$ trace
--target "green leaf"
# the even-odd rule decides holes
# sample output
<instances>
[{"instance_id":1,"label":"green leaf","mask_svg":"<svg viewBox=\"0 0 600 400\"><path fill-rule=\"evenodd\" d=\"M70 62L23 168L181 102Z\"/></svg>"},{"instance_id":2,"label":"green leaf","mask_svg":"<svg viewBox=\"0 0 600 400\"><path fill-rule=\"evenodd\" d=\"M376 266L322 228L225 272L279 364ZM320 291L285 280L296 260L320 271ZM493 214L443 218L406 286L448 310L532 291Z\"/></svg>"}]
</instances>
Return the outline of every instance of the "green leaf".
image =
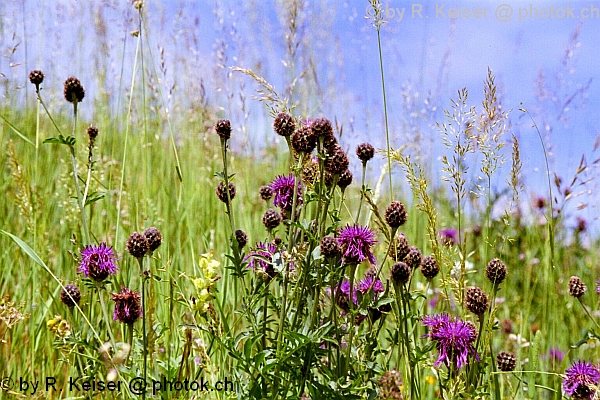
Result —
<instances>
[{"instance_id":1,"label":"green leaf","mask_svg":"<svg viewBox=\"0 0 600 400\"><path fill-rule=\"evenodd\" d=\"M527 394L530 399L535 399L535 392L536 388L535 381L536 372L538 367L539 355L539 350L541 339L541 332L538 330L535 335L531 344L529 360L530 364L529 372L527 373L528 379L528 387Z\"/></svg>"},{"instance_id":2,"label":"green leaf","mask_svg":"<svg viewBox=\"0 0 600 400\"><path fill-rule=\"evenodd\" d=\"M87 206L105 197L105 192L99 192L101 193L95 192L91 192L86 199L84 206Z\"/></svg>"},{"instance_id":3,"label":"green leaf","mask_svg":"<svg viewBox=\"0 0 600 400\"><path fill-rule=\"evenodd\" d=\"M2 115L0 113L0 118L2 118L5 123L20 137L26 142L35 147L35 144L30 140L21 132L13 125Z\"/></svg>"}]
</instances>

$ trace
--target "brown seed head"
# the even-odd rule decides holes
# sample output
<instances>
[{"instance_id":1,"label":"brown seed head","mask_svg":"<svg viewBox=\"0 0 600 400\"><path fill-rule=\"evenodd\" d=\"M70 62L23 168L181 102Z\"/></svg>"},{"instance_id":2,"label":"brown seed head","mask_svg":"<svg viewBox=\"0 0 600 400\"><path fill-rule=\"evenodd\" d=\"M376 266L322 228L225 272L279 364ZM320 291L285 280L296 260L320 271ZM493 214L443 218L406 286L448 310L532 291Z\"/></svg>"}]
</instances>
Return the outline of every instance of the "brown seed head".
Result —
<instances>
[{"instance_id":1,"label":"brown seed head","mask_svg":"<svg viewBox=\"0 0 600 400\"><path fill-rule=\"evenodd\" d=\"M343 190L347 188L352 182L353 176L351 172L347 169L345 171L340 174L338 180L337 185Z\"/></svg>"},{"instance_id":2,"label":"brown seed head","mask_svg":"<svg viewBox=\"0 0 600 400\"><path fill-rule=\"evenodd\" d=\"M507 372L513 371L516 367L516 362L517 360L515 355L511 353L504 351L500 351L497 355L496 362L497 360L497 366L500 371Z\"/></svg>"},{"instance_id":3,"label":"brown seed head","mask_svg":"<svg viewBox=\"0 0 600 400\"><path fill-rule=\"evenodd\" d=\"M64 96L67 101L73 103L77 102L78 103L82 101L85 95L85 91L79 80L75 77L70 77L65 81L64 88Z\"/></svg>"},{"instance_id":4,"label":"brown seed head","mask_svg":"<svg viewBox=\"0 0 600 400\"><path fill-rule=\"evenodd\" d=\"M152 252L156 250L162 243L162 235L158 229L154 227L149 227L144 233L149 245L149 251Z\"/></svg>"},{"instance_id":5,"label":"brown seed head","mask_svg":"<svg viewBox=\"0 0 600 400\"><path fill-rule=\"evenodd\" d=\"M32 70L29 75L29 79L32 84L36 85L36 87L40 85L43 81L44 79L44 75L42 71L38 70Z\"/></svg>"},{"instance_id":6,"label":"brown seed head","mask_svg":"<svg viewBox=\"0 0 600 400\"><path fill-rule=\"evenodd\" d=\"M268 201L273 197L273 191L271 187L269 186L262 186L259 190L259 192L260 196L263 200Z\"/></svg>"},{"instance_id":7,"label":"brown seed head","mask_svg":"<svg viewBox=\"0 0 600 400\"><path fill-rule=\"evenodd\" d=\"M284 137L287 137L292 135L296 129L296 122L293 117L286 113L279 113L274 121L274 129L277 134Z\"/></svg>"},{"instance_id":8,"label":"brown seed head","mask_svg":"<svg viewBox=\"0 0 600 400\"><path fill-rule=\"evenodd\" d=\"M582 296L586 293L587 289L586 285L585 284L580 278L576 276L572 276L570 279L569 284L569 293L572 297L578 298Z\"/></svg>"},{"instance_id":9,"label":"brown seed head","mask_svg":"<svg viewBox=\"0 0 600 400\"><path fill-rule=\"evenodd\" d=\"M315 149L317 142L317 138L310 127L311 126L303 125L294 131L291 141L293 149L298 153L304 153L309 154Z\"/></svg>"},{"instance_id":10,"label":"brown seed head","mask_svg":"<svg viewBox=\"0 0 600 400\"><path fill-rule=\"evenodd\" d=\"M238 243L239 249L244 248L248 241L248 237L247 234L243 231L238 229L238 230L235 231L235 238Z\"/></svg>"},{"instance_id":11,"label":"brown seed head","mask_svg":"<svg viewBox=\"0 0 600 400\"><path fill-rule=\"evenodd\" d=\"M325 160L325 170L333 175L338 175L342 173L347 170L349 165L349 161L345 153L342 148L338 145L333 148L331 153L329 153L329 157Z\"/></svg>"},{"instance_id":12,"label":"brown seed head","mask_svg":"<svg viewBox=\"0 0 600 400\"><path fill-rule=\"evenodd\" d=\"M280 213L273 209L270 209L265 212L262 218L262 222L265 227L269 230L271 230L275 228L280 224L282 220L282 215L281 217Z\"/></svg>"},{"instance_id":13,"label":"brown seed head","mask_svg":"<svg viewBox=\"0 0 600 400\"><path fill-rule=\"evenodd\" d=\"M390 270L390 274L393 281L397 284L403 284L407 283L410 278L412 270L410 266L404 262L398 262L393 264Z\"/></svg>"},{"instance_id":14,"label":"brown seed head","mask_svg":"<svg viewBox=\"0 0 600 400\"><path fill-rule=\"evenodd\" d=\"M396 237L393 244L390 248L388 254L394 261L402 261L410 251L410 245L407 240L403 233L399 233Z\"/></svg>"},{"instance_id":15,"label":"brown seed head","mask_svg":"<svg viewBox=\"0 0 600 400\"><path fill-rule=\"evenodd\" d=\"M217 121L215 125L215 130L216 132L222 139L227 140L230 138L231 134L231 125L229 120L225 119L222 119Z\"/></svg>"},{"instance_id":16,"label":"brown seed head","mask_svg":"<svg viewBox=\"0 0 600 400\"><path fill-rule=\"evenodd\" d=\"M70 308L73 308L77 304L78 304L81 298L81 293L79 289L76 285L72 284L66 284L61 291L60 296L60 300L66 305Z\"/></svg>"},{"instance_id":17,"label":"brown seed head","mask_svg":"<svg viewBox=\"0 0 600 400\"><path fill-rule=\"evenodd\" d=\"M225 184L222 180L218 185L216 189L216 194L219 199L220 200L224 203L226 204L228 203L227 192L225 189ZM235 185L231 182L230 181L228 185L229 191L229 200L233 200L236 194L236 189Z\"/></svg>"},{"instance_id":18,"label":"brown seed head","mask_svg":"<svg viewBox=\"0 0 600 400\"><path fill-rule=\"evenodd\" d=\"M327 118L323 117L318 117L311 123L311 128L315 136L320 137L333 137L333 128L331 122Z\"/></svg>"},{"instance_id":19,"label":"brown seed head","mask_svg":"<svg viewBox=\"0 0 600 400\"><path fill-rule=\"evenodd\" d=\"M497 285L504 281L507 275L507 269L505 264L498 258L493 258L495 259L490 260L486 267L485 273L487 278L494 284Z\"/></svg>"},{"instance_id":20,"label":"brown seed head","mask_svg":"<svg viewBox=\"0 0 600 400\"><path fill-rule=\"evenodd\" d=\"M407 214L405 206L401 202L397 201L393 201L387 208L385 214L385 219L388 225L392 228L397 228L401 226L406 222L407 218Z\"/></svg>"},{"instance_id":21,"label":"brown seed head","mask_svg":"<svg viewBox=\"0 0 600 400\"><path fill-rule=\"evenodd\" d=\"M420 270L424 277L428 279L432 279L440 272L440 268L434 256L431 255L424 258L421 263Z\"/></svg>"},{"instance_id":22,"label":"brown seed head","mask_svg":"<svg viewBox=\"0 0 600 400\"><path fill-rule=\"evenodd\" d=\"M321 239L320 246L320 250L322 255L327 258L339 258L342 254L340 245L335 237L329 236L325 236Z\"/></svg>"},{"instance_id":23,"label":"brown seed head","mask_svg":"<svg viewBox=\"0 0 600 400\"><path fill-rule=\"evenodd\" d=\"M132 256L139 259L143 257L149 250L149 244L147 239L144 235L137 232L133 232L129 237L126 244L127 250Z\"/></svg>"},{"instance_id":24,"label":"brown seed head","mask_svg":"<svg viewBox=\"0 0 600 400\"><path fill-rule=\"evenodd\" d=\"M358 145L356 149L356 153L358 157L362 162L364 164L365 164L374 157L375 150L373 146L371 144L367 143L363 143Z\"/></svg>"},{"instance_id":25,"label":"brown seed head","mask_svg":"<svg viewBox=\"0 0 600 400\"><path fill-rule=\"evenodd\" d=\"M485 292L477 287L472 287L467 289L465 299L465 305L467 309L476 315L479 316L483 314L488 310L489 306L489 298Z\"/></svg>"}]
</instances>

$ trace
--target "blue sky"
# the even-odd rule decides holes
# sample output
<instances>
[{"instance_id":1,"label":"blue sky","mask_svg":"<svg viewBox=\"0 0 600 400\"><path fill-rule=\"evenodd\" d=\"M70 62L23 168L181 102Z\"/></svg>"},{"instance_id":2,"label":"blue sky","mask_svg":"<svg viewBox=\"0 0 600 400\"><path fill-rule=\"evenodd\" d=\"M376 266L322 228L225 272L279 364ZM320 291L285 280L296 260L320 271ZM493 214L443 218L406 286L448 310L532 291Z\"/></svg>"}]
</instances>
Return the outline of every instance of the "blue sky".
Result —
<instances>
[{"instance_id":1,"label":"blue sky","mask_svg":"<svg viewBox=\"0 0 600 400\"><path fill-rule=\"evenodd\" d=\"M530 193L544 194L546 178L540 141L528 118L517 109L527 107L543 134L551 156L551 168L568 181L572 177L583 153L590 164L598 156L591 151L599 131L600 81L598 63L600 11L589 10L593 2L522 1L480 1L455 2L382 1L387 20L381 31L389 116L395 148L414 140L409 128L416 127L427 145L422 147L426 158L436 160L443 152L435 122L444 122L442 109L448 109L459 88L468 87L472 104L479 108L488 67L495 74L504 110L511 110L511 133L520 138L525 180ZM252 99L257 84L241 74L228 74L232 66L251 68L283 92L292 75L287 67L284 1L146 1L145 9L148 33L146 60L159 71L161 52L167 71L160 83L166 91L172 83L181 87L202 79L209 101L228 115L239 129L246 123L249 142L256 148L270 131L270 121L263 106ZM92 3L70 0L6 0L0 7L2 57L0 62L3 84L23 91L27 72L35 67L56 72L54 92L59 93L64 77L75 74L86 83L90 97L100 92L93 77L101 69L108 75L107 92L127 93L136 43L130 32L136 28L137 16L130 2L115 0ZM300 27L296 75L305 72L306 108L311 115L322 114L339 121L347 133L343 141L348 149L362 141L370 140L380 147L384 146L382 96L376 31L366 17L368 1L306 1L298 19ZM592 221L600 204L591 195L572 200L571 212ZM434 111L411 115L403 96L412 96L413 112L428 108L422 104L429 93ZM248 115L242 122L240 93L244 94ZM539 101L540 86L535 83L543 75L544 102ZM579 201L590 203L594 208L574 210ZM459 8L462 18L450 18L451 8ZM586 187L597 192L599 183L593 182ZM102 54L99 36L108 45ZM312 67L321 88L315 87ZM421 8L421 17L410 11ZM98 55L107 53L107 59L98 60ZM401 21L398 12L405 8ZM47 92L54 90L49 81ZM121 67L126 72L121 81Z\"/></svg>"}]
</instances>

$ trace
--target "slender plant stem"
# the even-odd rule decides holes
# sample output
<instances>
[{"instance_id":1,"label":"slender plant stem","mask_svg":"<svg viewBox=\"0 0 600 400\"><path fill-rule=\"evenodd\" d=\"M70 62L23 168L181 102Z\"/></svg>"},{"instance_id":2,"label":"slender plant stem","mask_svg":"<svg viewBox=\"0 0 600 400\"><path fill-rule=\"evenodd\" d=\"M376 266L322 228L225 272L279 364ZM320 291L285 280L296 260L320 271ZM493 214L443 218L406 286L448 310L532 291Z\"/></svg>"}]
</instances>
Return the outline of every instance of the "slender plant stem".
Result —
<instances>
[{"instance_id":1,"label":"slender plant stem","mask_svg":"<svg viewBox=\"0 0 600 400\"><path fill-rule=\"evenodd\" d=\"M142 326L143 348L142 352L143 356L143 376L144 382L146 382L147 376L147 356L148 344L146 324L146 320L147 314L145 294L146 278L144 274L143 265L143 256L136 258L138 262L140 268L140 272L142 287L141 293L142 317ZM142 398L145 399L146 393L144 389L142 392Z\"/></svg>"},{"instance_id":2,"label":"slender plant stem","mask_svg":"<svg viewBox=\"0 0 600 400\"><path fill-rule=\"evenodd\" d=\"M383 97L383 103L385 124L386 140L386 153L389 181L389 186L390 204L393 200L392 172L391 169L391 152L389 132L389 128L387 108L387 102L386 95L384 74L383 59L381 41L380 29L380 25L377 25L377 36L379 55L379 60L381 76Z\"/></svg>"}]
</instances>

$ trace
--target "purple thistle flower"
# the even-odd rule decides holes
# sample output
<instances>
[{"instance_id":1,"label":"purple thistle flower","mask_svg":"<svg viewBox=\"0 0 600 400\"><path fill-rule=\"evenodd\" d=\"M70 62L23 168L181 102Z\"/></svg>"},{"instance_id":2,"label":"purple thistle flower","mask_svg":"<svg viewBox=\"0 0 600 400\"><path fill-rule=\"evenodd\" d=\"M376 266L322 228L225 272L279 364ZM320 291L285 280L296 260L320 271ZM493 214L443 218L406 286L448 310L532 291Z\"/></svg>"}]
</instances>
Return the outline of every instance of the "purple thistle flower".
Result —
<instances>
[{"instance_id":1,"label":"purple thistle flower","mask_svg":"<svg viewBox=\"0 0 600 400\"><path fill-rule=\"evenodd\" d=\"M81 262L77 272L85 274L85 277L89 277L99 282L103 281L110 274L115 274L119 270L115 262L118 259L115 254L112 246L107 246L106 243L102 243L98 246L94 245L87 245L81 252Z\"/></svg>"},{"instance_id":2,"label":"purple thistle flower","mask_svg":"<svg viewBox=\"0 0 600 400\"><path fill-rule=\"evenodd\" d=\"M427 315L422 318L423 325L429 327L430 331L428 336L431 341L435 342L439 353L438 360L433 364L438 367L442 362L448 367L455 365L457 369L467 364L469 355L473 355L477 358L473 344L477 336L477 331L473 324L466 322L454 317L451 317L445 313L429 316Z\"/></svg>"},{"instance_id":3,"label":"purple thistle flower","mask_svg":"<svg viewBox=\"0 0 600 400\"><path fill-rule=\"evenodd\" d=\"M599 295L600 293L600 279L596 281L596 286L597 284L596 290Z\"/></svg>"},{"instance_id":4,"label":"purple thistle flower","mask_svg":"<svg viewBox=\"0 0 600 400\"><path fill-rule=\"evenodd\" d=\"M379 278L375 280L373 276L368 275L358 283L358 289L361 293L366 294L371 288L376 295L385 291L383 284Z\"/></svg>"},{"instance_id":5,"label":"purple thistle flower","mask_svg":"<svg viewBox=\"0 0 600 400\"><path fill-rule=\"evenodd\" d=\"M339 233L338 241L342 249L344 261L351 264L358 264L367 258L372 264L376 264L375 258L371 250L372 246L377 243L375 233L367 227L356 225L351 226L347 225L346 227L341 229Z\"/></svg>"},{"instance_id":6,"label":"purple thistle flower","mask_svg":"<svg viewBox=\"0 0 600 400\"><path fill-rule=\"evenodd\" d=\"M272 243L264 243L260 242L256 244L256 250L252 251L245 257L243 261L248 261L248 267L256 271L261 271L267 274L272 278L277 274L272 264L272 259L273 255L277 252L277 247Z\"/></svg>"},{"instance_id":7,"label":"purple thistle flower","mask_svg":"<svg viewBox=\"0 0 600 400\"><path fill-rule=\"evenodd\" d=\"M593 386L598 386L600 379L600 369L595 365L585 361L578 360L577 362L573 363L571 367L566 370L562 385L564 392L571 397L579 399L591 399L594 397L596 390Z\"/></svg>"},{"instance_id":8,"label":"purple thistle flower","mask_svg":"<svg viewBox=\"0 0 600 400\"><path fill-rule=\"evenodd\" d=\"M274 196L273 204L283 210L291 211L293 206L293 198L294 188L296 181L293 175L286 176L280 175L270 183L269 187L272 189ZM302 189L301 182L298 182L297 195L297 206L302 205Z\"/></svg>"},{"instance_id":9,"label":"purple thistle flower","mask_svg":"<svg viewBox=\"0 0 600 400\"><path fill-rule=\"evenodd\" d=\"M457 230L452 228L448 228L450 229L444 229L440 231L440 237L443 244L449 246L455 245L457 242Z\"/></svg>"}]
</instances>

